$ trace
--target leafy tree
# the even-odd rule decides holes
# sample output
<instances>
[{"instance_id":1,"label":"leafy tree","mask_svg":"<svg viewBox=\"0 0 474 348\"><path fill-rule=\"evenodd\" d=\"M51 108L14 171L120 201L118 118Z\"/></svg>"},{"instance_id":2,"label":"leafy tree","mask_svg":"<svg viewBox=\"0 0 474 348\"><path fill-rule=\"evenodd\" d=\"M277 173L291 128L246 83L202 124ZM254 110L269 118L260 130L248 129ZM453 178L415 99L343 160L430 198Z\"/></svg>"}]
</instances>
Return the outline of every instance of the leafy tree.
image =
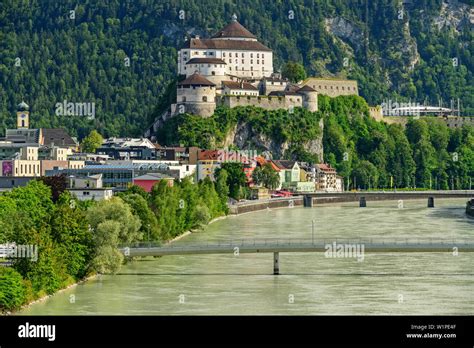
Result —
<instances>
[{"instance_id":1,"label":"leafy tree","mask_svg":"<svg viewBox=\"0 0 474 348\"><path fill-rule=\"evenodd\" d=\"M10 310L15 309L19 307L25 303L26 299L26 291L24 282L22 276L18 272L11 268L4 267L0 267L0 309L5 310Z\"/></svg>"},{"instance_id":2,"label":"leafy tree","mask_svg":"<svg viewBox=\"0 0 474 348\"><path fill-rule=\"evenodd\" d=\"M282 76L294 83L296 83L306 79L306 73L303 65L300 64L295 62L289 62L285 64L285 65L282 72Z\"/></svg>"},{"instance_id":3,"label":"leafy tree","mask_svg":"<svg viewBox=\"0 0 474 348\"><path fill-rule=\"evenodd\" d=\"M270 163L264 163L266 164L262 167L259 166L255 168L252 174L252 179L257 185L261 185L269 189L274 189L278 187L280 182L280 177L278 173L274 170Z\"/></svg>"},{"instance_id":4,"label":"leafy tree","mask_svg":"<svg viewBox=\"0 0 474 348\"><path fill-rule=\"evenodd\" d=\"M92 130L88 136L84 138L81 144L81 148L83 152L91 153L95 153L96 149L100 147L102 144L104 140L102 136L95 130Z\"/></svg>"},{"instance_id":5,"label":"leafy tree","mask_svg":"<svg viewBox=\"0 0 474 348\"><path fill-rule=\"evenodd\" d=\"M239 162L226 162L221 164L221 168L216 169L216 173L215 174L218 178L221 170L226 170L227 174L227 185L229 188L229 196L235 199L240 199L241 195L241 189L246 183L246 178L245 174L243 170L243 164Z\"/></svg>"}]
</instances>

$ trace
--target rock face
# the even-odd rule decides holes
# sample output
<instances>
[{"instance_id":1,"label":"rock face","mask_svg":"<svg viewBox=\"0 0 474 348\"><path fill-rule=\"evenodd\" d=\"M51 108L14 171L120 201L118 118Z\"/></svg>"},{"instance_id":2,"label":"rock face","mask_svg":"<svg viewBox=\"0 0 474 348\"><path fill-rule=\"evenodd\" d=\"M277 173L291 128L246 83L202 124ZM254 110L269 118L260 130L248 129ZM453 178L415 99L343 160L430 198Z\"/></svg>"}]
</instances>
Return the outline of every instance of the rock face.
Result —
<instances>
[{"instance_id":1,"label":"rock face","mask_svg":"<svg viewBox=\"0 0 474 348\"><path fill-rule=\"evenodd\" d=\"M343 18L339 17L333 18L327 18L325 21L326 26L326 30L334 35L344 41L348 41L353 48L360 49L364 42L364 33L363 29L347 20Z\"/></svg>"},{"instance_id":2,"label":"rock face","mask_svg":"<svg viewBox=\"0 0 474 348\"><path fill-rule=\"evenodd\" d=\"M242 123L238 123L234 128L230 130L225 139L223 147L236 147L242 150L257 150L263 152L268 152L272 154L273 158L283 158L286 152L293 144L290 142L280 142L266 135L253 130L250 124L244 122ZM301 144L306 151L310 153L318 156L320 162L323 162L323 144L322 140L323 134L323 120L321 119L319 123L321 131L317 139L312 139L302 144Z\"/></svg>"}]
</instances>

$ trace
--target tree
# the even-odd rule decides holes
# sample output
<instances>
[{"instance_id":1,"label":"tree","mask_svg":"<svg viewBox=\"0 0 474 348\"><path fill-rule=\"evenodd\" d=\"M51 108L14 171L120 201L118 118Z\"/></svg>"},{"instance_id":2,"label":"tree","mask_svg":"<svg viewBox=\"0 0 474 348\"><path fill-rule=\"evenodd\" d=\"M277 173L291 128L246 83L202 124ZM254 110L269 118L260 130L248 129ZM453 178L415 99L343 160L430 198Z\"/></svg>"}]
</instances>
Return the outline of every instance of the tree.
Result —
<instances>
[{"instance_id":1,"label":"tree","mask_svg":"<svg viewBox=\"0 0 474 348\"><path fill-rule=\"evenodd\" d=\"M96 130L92 130L88 136L84 138L81 144L81 148L83 152L91 153L95 153L96 149L100 147L102 144L104 140L102 136Z\"/></svg>"},{"instance_id":2,"label":"tree","mask_svg":"<svg viewBox=\"0 0 474 348\"><path fill-rule=\"evenodd\" d=\"M67 186L67 179L68 181L66 174L61 174L59 175L58 175L42 177L39 179L41 181L46 185L50 187L52 192L52 197L51 197L53 202L57 202L57 201L62 193L66 190Z\"/></svg>"},{"instance_id":3,"label":"tree","mask_svg":"<svg viewBox=\"0 0 474 348\"><path fill-rule=\"evenodd\" d=\"M278 173L273 168L270 163L265 163L264 167L257 167L252 174L252 179L257 185L261 185L269 189L274 189L278 187L280 183L280 177Z\"/></svg>"},{"instance_id":4,"label":"tree","mask_svg":"<svg viewBox=\"0 0 474 348\"><path fill-rule=\"evenodd\" d=\"M148 240L160 241L160 229L155 215L148 205L147 201L140 195L135 193L133 194L127 194L121 195L121 197L125 203L126 203L132 208L132 213L140 219L141 224L140 231L145 239Z\"/></svg>"},{"instance_id":5,"label":"tree","mask_svg":"<svg viewBox=\"0 0 474 348\"><path fill-rule=\"evenodd\" d=\"M227 184L229 188L229 196L237 200L241 198L241 189L246 183L246 177L243 168L243 164L239 162L226 162L221 165L221 168L216 169L215 174L218 178L221 170L226 170L227 174Z\"/></svg>"},{"instance_id":6,"label":"tree","mask_svg":"<svg viewBox=\"0 0 474 348\"><path fill-rule=\"evenodd\" d=\"M222 208L225 212L227 209L227 202L229 195L229 187L227 183L228 178L228 174L227 170L223 169L216 173L217 176L216 181L216 190L220 198Z\"/></svg>"},{"instance_id":7,"label":"tree","mask_svg":"<svg viewBox=\"0 0 474 348\"><path fill-rule=\"evenodd\" d=\"M25 303L26 299L26 291L22 276L15 270L11 268L4 267L0 267L0 309L9 310L15 309L19 307Z\"/></svg>"},{"instance_id":8,"label":"tree","mask_svg":"<svg viewBox=\"0 0 474 348\"><path fill-rule=\"evenodd\" d=\"M282 72L282 76L290 80L291 82L296 83L305 79L306 79L306 73L303 65L300 64L295 62L289 62L285 64L285 65Z\"/></svg>"}]
</instances>

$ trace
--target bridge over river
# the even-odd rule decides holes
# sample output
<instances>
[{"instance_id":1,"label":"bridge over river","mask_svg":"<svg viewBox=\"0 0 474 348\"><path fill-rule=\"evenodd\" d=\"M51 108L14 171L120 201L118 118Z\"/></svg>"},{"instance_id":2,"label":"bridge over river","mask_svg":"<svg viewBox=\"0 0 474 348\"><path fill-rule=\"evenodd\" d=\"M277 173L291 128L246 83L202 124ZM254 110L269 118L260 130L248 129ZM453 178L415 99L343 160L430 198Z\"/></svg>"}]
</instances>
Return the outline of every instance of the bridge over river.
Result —
<instances>
[{"instance_id":1,"label":"bridge over river","mask_svg":"<svg viewBox=\"0 0 474 348\"><path fill-rule=\"evenodd\" d=\"M375 252L388 253L399 252L403 253L438 252L452 253L459 252L474 252L474 240L410 240L361 239L349 240L335 238L330 240L298 239L276 239L228 241L213 243L189 245L166 245L162 246L151 243L140 243L120 248L121 252L128 257L162 256L173 255L206 254L233 254L237 256L241 253L273 253L274 274L279 275L279 253L306 253L311 252L330 253L331 257L364 257L365 252L371 253Z\"/></svg>"}]
</instances>

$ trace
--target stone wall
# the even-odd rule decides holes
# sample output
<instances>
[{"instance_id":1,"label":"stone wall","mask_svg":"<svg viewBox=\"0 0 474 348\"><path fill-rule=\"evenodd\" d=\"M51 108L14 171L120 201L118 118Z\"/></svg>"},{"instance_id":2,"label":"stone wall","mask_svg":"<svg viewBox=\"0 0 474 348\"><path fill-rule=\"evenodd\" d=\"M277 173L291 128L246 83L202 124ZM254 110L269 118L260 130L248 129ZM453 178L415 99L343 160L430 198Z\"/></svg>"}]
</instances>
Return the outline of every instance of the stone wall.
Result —
<instances>
[{"instance_id":1,"label":"stone wall","mask_svg":"<svg viewBox=\"0 0 474 348\"><path fill-rule=\"evenodd\" d=\"M336 97L342 95L359 95L358 90L358 84L356 80L325 79L323 78L309 78L303 82L302 86L308 85L314 89L320 94L326 95L332 97Z\"/></svg>"},{"instance_id":2,"label":"stone wall","mask_svg":"<svg viewBox=\"0 0 474 348\"><path fill-rule=\"evenodd\" d=\"M259 107L270 110L285 109L289 109L291 106L296 107L302 107L303 103L303 98L301 95L297 96L284 96L280 97L274 96L271 97L267 96L252 97L238 96L232 96L226 95L218 98L218 103L226 106L232 108L239 106L252 106Z\"/></svg>"}]
</instances>

